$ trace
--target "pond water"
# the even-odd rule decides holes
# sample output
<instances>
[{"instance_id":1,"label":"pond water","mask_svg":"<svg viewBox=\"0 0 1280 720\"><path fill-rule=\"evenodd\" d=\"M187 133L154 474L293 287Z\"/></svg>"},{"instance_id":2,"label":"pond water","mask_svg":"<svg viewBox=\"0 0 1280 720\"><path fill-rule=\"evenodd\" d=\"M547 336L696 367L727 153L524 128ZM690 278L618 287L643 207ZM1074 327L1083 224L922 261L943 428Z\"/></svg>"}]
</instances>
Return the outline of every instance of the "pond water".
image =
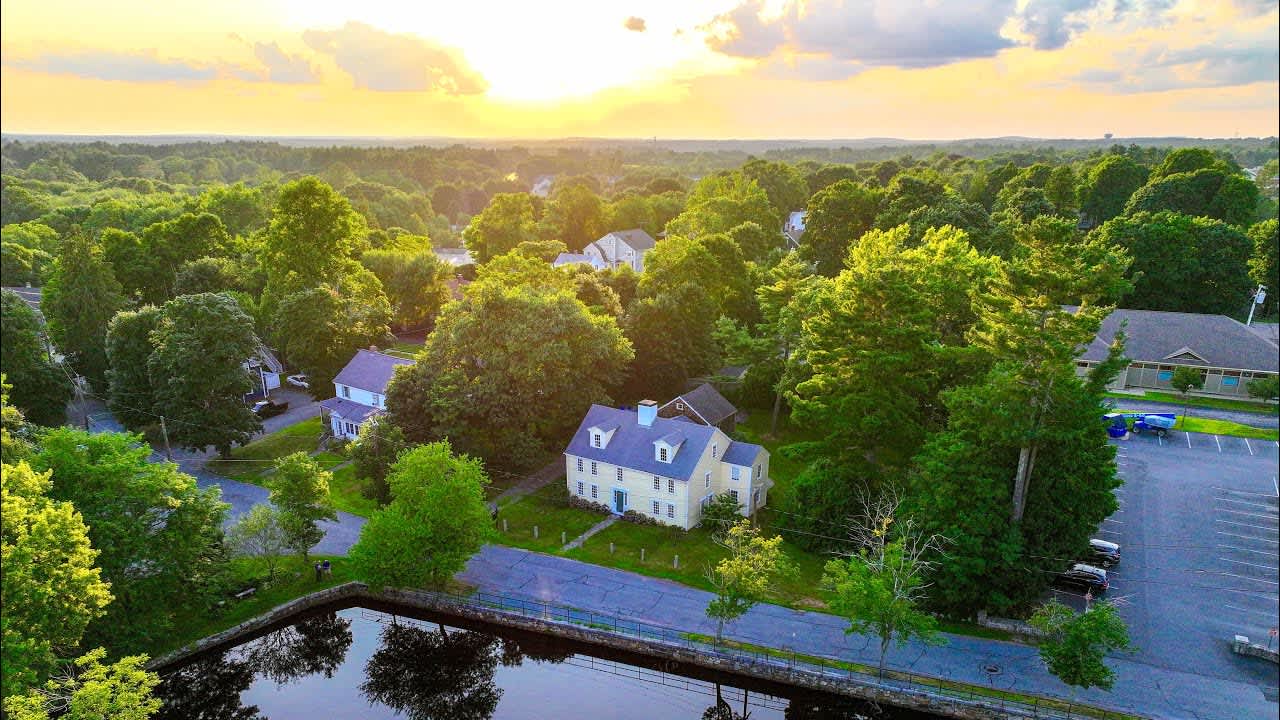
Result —
<instances>
[{"instance_id":1,"label":"pond water","mask_svg":"<svg viewBox=\"0 0 1280 720\"><path fill-rule=\"evenodd\" d=\"M414 720L531 720L544 718L630 720L663 718L699 720L743 720L744 704L747 720L788 720L878 718L898 720L933 717L913 712L883 709L849 699L719 673L496 626L476 626L454 619L426 617L416 610L413 617L358 607L314 614L225 651L208 653L164 672L159 692L165 703L157 719L276 720L342 718L410 718Z\"/></svg>"}]
</instances>

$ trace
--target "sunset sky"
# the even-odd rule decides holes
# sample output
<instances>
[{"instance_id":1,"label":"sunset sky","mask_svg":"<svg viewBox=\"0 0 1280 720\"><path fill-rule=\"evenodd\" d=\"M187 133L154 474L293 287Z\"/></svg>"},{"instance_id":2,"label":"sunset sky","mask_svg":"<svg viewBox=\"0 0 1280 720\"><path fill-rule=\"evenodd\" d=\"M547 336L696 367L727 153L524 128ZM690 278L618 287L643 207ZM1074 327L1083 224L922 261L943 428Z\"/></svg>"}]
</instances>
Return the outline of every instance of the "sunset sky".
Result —
<instances>
[{"instance_id":1,"label":"sunset sky","mask_svg":"<svg viewBox=\"0 0 1280 720\"><path fill-rule=\"evenodd\" d=\"M5 0L0 11L0 128L9 133L520 137L807 138L887 137L940 139L1020 135L1045 137L1150 136L1268 136L1280 133L1277 2L1262 0L1016 0L868 0L864 2L699 0L489 2L484 0L409 3L378 0L253 0L155 1Z\"/></svg>"}]
</instances>

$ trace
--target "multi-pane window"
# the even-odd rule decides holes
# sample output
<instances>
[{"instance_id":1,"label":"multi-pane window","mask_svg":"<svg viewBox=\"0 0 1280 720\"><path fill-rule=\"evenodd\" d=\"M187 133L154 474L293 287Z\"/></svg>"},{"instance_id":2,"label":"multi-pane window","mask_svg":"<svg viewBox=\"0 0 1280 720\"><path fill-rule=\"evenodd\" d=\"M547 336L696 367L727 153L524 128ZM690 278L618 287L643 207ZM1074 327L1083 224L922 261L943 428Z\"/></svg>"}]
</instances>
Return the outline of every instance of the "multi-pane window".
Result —
<instances>
[{"instance_id":1,"label":"multi-pane window","mask_svg":"<svg viewBox=\"0 0 1280 720\"><path fill-rule=\"evenodd\" d=\"M598 474L598 465L596 461L592 461L590 465L590 471L593 476Z\"/></svg>"},{"instance_id":2,"label":"multi-pane window","mask_svg":"<svg viewBox=\"0 0 1280 720\"><path fill-rule=\"evenodd\" d=\"M659 448L659 460L663 462L668 462L668 448Z\"/></svg>"},{"instance_id":3,"label":"multi-pane window","mask_svg":"<svg viewBox=\"0 0 1280 720\"><path fill-rule=\"evenodd\" d=\"M737 490L730 490L730 495L736 503L739 499L739 494Z\"/></svg>"},{"instance_id":4,"label":"multi-pane window","mask_svg":"<svg viewBox=\"0 0 1280 720\"><path fill-rule=\"evenodd\" d=\"M753 505L758 507L760 503L760 492L761 491L757 490L754 492Z\"/></svg>"},{"instance_id":5,"label":"multi-pane window","mask_svg":"<svg viewBox=\"0 0 1280 720\"><path fill-rule=\"evenodd\" d=\"M615 477L618 482L623 482L623 469L619 466L615 471Z\"/></svg>"},{"instance_id":6,"label":"multi-pane window","mask_svg":"<svg viewBox=\"0 0 1280 720\"><path fill-rule=\"evenodd\" d=\"M582 458L578 458L576 461L576 469L578 472L582 472L584 468L584 463Z\"/></svg>"},{"instance_id":7,"label":"multi-pane window","mask_svg":"<svg viewBox=\"0 0 1280 720\"><path fill-rule=\"evenodd\" d=\"M674 479L669 478L667 482L668 486L668 493L675 493L675 484Z\"/></svg>"},{"instance_id":8,"label":"multi-pane window","mask_svg":"<svg viewBox=\"0 0 1280 720\"><path fill-rule=\"evenodd\" d=\"M660 477L655 475L653 478L653 490L660 490Z\"/></svg>"},{"instance_id":9,"label":"multi-pane window","mask_svg":"<svg viewBox=\"0 0 1280 720\"><path fill-rule=\"evenodd\" d=\"M652 501L652 514L657 517L660 513L660 503L657 501Z\"/></svg>"},{"instance_id":10,"label":"multi-pane window","mask_svg":"<svg viewBox=\"0 0 1280 720\"><path fill-rule=\"evenodd\" d=\"M578 496L584 496L584 484L581 480L576 483L576 491Z\"/></svg>"},{"instance_id":11,"label":"multi-pane window","mask_svg":"<svg viewBox=\"0 0 1280 720\"><path fill-rule=\"evenodd\" d=\"M667 504L667 518L674 518L675 508L673 504Z\"/></svg>"},{"instance_id":12,"label":"multi-pane window","mask_svg":"<svg viewBox=\"0 0 1280 720\"><path fill-rule=\"evenodd\" d=\"M740 468L737 466L731 466L731 476L732 480L737 481L740 479Z\"/></svg>"},{"instance_id":13,"label":"multi-pane window","mask_svg":"<svg viewBox=\"0 0 1280 720\"><path fill-rule=\"evenodd\" d=\"M762 465L757 464L755 467L755 477L757 480L761 478L762 474Z\"/></svg>"},{"instance_id":14,"label":"multi-pane window","mask_svg":"<svg viewBox=\"0 0 1280 720\"><path fill-rule=\"evenodd\" d=\"M713 443L712 450L712 455L713 459L718 458L718 444Z\"/></svg>"},{"instance_id":15,"label":"multi-pane window","mask_svg":"<svg viewBox=\"0 0 1280 720\"><path fill-rule=\"evenodd\" d=\"M601 435L597 433L598 434L593 434L593 447L597 448L601 448Z\"/></svg>"},{"instance_id":16,"label":"multi-pane window","mask_svg":"<svg viewBox=\"0 0 1280 720\"><path fill-rule=\"evenodd\" d=\"M342 384L341 388L343 397L349 399L351 396L350 391L350 387Z\"/></svg>"},{"instance_id":17,"label":"multi-pane window","mask_svg":"<svg viewBox=\"0 0 1280 720\"><path fill-rule=\"evenodd\" d=\"M598 498L598 486L594 484L590 487L590 495L593 500Z\"/></svg>"},{"instance_id":18,"label":"multi-pane window","mask_svg":"<svg viewBox=\"0 0 1280 720\"><path fill-rule=\"evenodd\" d=\"M711 473L707 471L704 475L704 487L709 489L711 482Z\"/></svg>"}]
</instances>

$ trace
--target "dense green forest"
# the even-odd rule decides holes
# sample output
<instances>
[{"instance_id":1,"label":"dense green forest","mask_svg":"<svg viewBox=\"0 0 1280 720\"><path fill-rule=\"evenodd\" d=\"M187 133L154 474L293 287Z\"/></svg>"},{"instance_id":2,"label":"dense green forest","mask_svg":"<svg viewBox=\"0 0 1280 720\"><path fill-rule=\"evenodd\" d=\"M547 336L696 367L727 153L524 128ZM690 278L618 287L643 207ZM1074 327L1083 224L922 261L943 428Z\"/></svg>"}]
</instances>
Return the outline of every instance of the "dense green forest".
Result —
<instances>
[{"instance_id":1,"label":"dense green forest","mask_svg":"<svg viewBox=\"0 0 1280 720\"><path fill-rule=\"evenodd\" d=\"M135 435L90 435L60 426L75 375L132 430L144 431L163 415L176 445L226 452L254 436L261 423L241 401L250 384L241 363L261 341L309 377L316 398L331 396L332 379L357 348L394 341L393 332L426 334L417 362L393 380L380 430L411 446L441 441L493 468L522 472L560 451L588 405L665 398L728 364L750 367L734 398L740 406L785 419L806 439L781 451L803 469L790 479L786 507L800 545L824 550L865 497L892 492L921 527L948 539L929 603L944 615L1025 611L1115 506L1113 452L1097 419L1103 386L1122 364L1123 346L1088 377L1076 377L1075 355L1114 306L1244 315L1256 284L1277 285L1277 144L1275 139L1204 143L1128 144L1019 142L770 148L667 147L652 143L420 147L292 146L274 142L108 143L4 142L1 209L4 285L42 287L41 318L13 292L4 292L5 448L5 556L30 538L9 521L11 501L25 510L13 523L61 523L71 529L58 553L27 548L33 558L63 557L82 572L50 577L75 605L58 611L77 619L41 645L49 617L25 617L5 630L5 695L38 683L85 638L118 654L149 647L180 614L209 607L225 590L224 506L171 465L148 463ZM608 232L639 227L660 238L642 272L553 268L549 261ZM41 591L39 572L12 576L6 567L4 603ZM788 213L804 209L807 229L794 244L780 232ZM478 265L450 267L433 250L466 246ZM150 519L163 511L170 538L156 538ZM545 198L528 191L546 176L553 179ZM138 578L128 569L153 565L165 571ZM1276 314L1275 292L1262 314Z\"/></svg>"}]
</instances>

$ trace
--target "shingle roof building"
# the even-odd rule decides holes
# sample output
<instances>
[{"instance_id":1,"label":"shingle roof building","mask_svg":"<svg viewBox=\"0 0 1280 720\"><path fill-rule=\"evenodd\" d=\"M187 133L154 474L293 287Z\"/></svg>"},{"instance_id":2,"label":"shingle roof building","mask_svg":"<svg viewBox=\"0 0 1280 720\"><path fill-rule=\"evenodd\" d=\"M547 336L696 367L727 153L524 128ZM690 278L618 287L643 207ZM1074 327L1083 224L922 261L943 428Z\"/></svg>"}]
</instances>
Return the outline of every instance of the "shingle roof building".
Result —
<instances>
[{"instance_id":1,"label":"shingle roof building","mask_svg":"<svg viewBox=\"0 0 1280 720\"><path fill-rule=\"evenodd\" d=\"M737 409L709 383L703 383L694 389L673 399L659 408L659 415L665 417L685 416L696 422L719 427L726 432L733 432Z\"/></svg>"},{"instance_id":2,"label":"shingle roof building","mask_svg":"<svg viewBox=\"0 0 1280 720\"><path fill-rule=\"evenodd\" d=\"M1245 325L1227 316L1142 310L1117 309L1105 319L1098 334L1082 356L1083 360L1100 361L1106 357L1108 348L1123 323L1126 336L1126 355L1135 362L1172 362L1185 365L1276 372L1280 369L1280 352L1275 344L1249 330Z\"/></svg>"},{"instance_id":3,"label":"shingle roof building","mask_svg":"<svg viewBox=\"0 0 1280 720\"><path fill-rule=\"evenodd\" d=\"M336 384L345 385L375 393L384 394L397 366L412 365L414 361L392 356L372 350L361 349L333 380Z\"/></svg>"},{"instance_id":4,"label":"shingle roof building","mask_svg":"<svg viewBox=\"0 0 1280 720\"><path fill-rule=\"evenodd\" d=\"M647 473L689 481L700 457L713 436L715 428L659 417L647 428L637 422L635 411L592 405L565 450L567 454L603 462ZM661 462L655 458L654 442L664 440L670 445L684 443L669 463ZM616 426L616 430L604 448L593 447L591 440L590 428L606 429Z\"/></svg>"}]
</instances>

